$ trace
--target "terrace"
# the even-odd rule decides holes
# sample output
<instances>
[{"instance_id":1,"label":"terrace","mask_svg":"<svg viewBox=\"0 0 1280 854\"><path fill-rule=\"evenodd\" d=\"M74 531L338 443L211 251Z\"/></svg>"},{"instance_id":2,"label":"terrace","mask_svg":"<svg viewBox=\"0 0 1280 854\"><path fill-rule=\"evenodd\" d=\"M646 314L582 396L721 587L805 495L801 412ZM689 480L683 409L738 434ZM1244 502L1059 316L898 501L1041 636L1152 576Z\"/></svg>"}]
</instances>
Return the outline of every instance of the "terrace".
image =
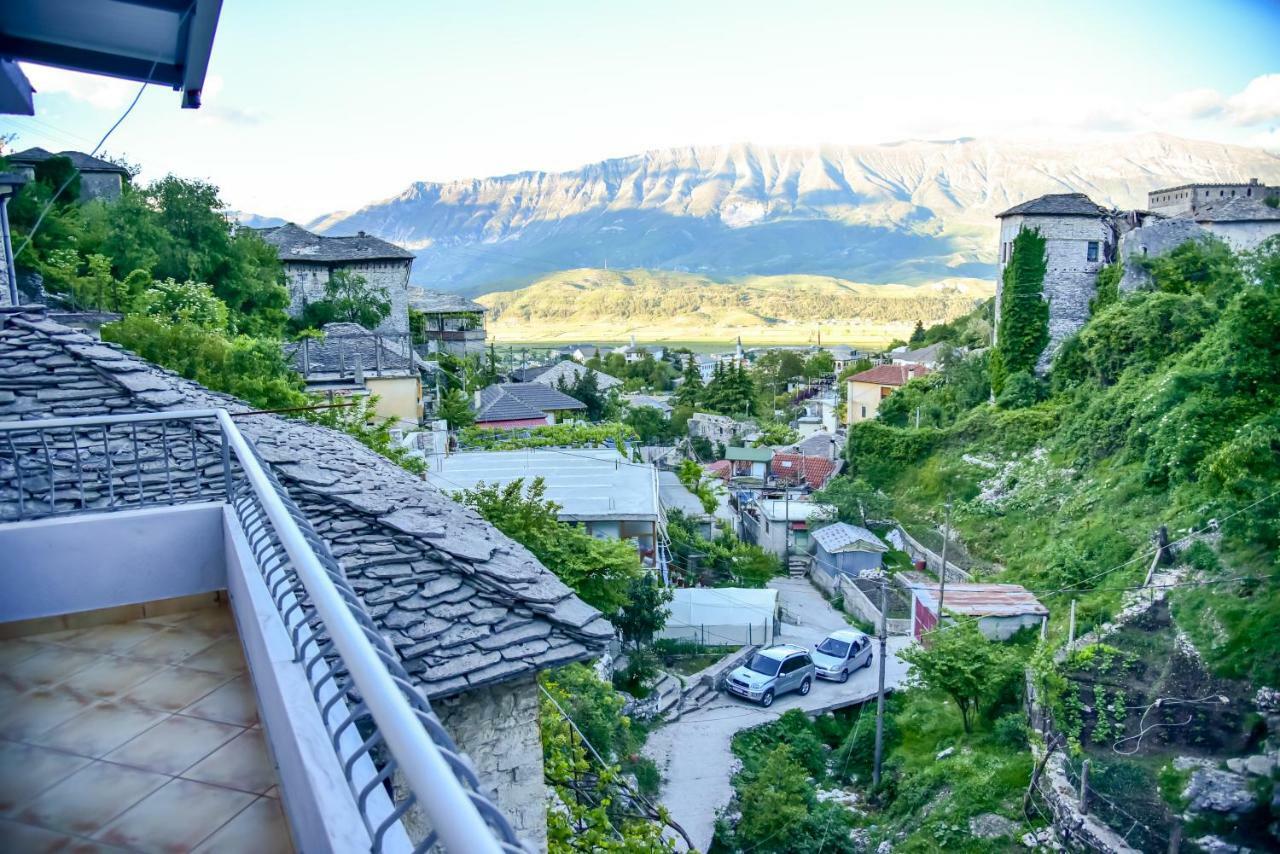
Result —
<instances>
[{"instance_id":1,"label":"terrace","mask_svg":"<svg viewBox=\"0 0 1280 854\"><path fill-rule=\"evenodd\" d=\"M7 485L0 508L0 553L7 557L0 579L0 651L6 669L0 699L0 758L6 839L23 844L97 841L134 850L210 850L425 851L438 842L449 850L518 850L519 842L506 819L480 791L476 777L362 606L333 555L224 409L0 422L0 474Z\"/></svg>"}]
</instances>

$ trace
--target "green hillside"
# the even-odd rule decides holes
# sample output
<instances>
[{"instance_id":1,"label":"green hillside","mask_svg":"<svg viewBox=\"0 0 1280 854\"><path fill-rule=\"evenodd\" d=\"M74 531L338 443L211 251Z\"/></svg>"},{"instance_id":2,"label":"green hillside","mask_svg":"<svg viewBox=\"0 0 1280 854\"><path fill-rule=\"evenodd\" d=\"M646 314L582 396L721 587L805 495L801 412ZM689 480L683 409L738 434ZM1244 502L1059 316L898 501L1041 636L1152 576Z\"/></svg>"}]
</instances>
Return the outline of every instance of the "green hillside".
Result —
<instances>
[{"instance_id":1,"label":"green hillside","mask_svg":"<svg viewBox=\"0 0 1280 854\"><path fill-rule=\"evenodd\" d=\"M492 293L478 299L490 308L489 331L497 341L624 340L631 334L644 341L731 341L737 337L756 343L804 343L814 341L820 331L823 341L876 345L909 336L917 321L940 323L966 313L995 290L993 283L972 279L952 279L928 285L868 285L830 277L804 275L756 276L723 281L695 274L662 271L581 269L555 273L517 291Z\"/></svg>"}]
</instances>

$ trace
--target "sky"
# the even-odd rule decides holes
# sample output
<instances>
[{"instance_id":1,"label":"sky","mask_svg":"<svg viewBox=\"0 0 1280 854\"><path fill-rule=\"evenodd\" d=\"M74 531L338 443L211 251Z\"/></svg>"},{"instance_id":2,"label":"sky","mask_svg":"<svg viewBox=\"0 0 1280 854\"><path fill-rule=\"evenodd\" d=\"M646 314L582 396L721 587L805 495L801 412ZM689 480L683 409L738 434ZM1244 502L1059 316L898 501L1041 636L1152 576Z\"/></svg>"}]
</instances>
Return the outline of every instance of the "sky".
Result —
<instances>
[{"instance_id":1,"label":"sky","mask_svg":"<svg viewBox=\"0 0 1280 854\"><path fill-rule=\"evenodd\" d=\"M834 0L731 0L560 0L501 2L490 0L225 0L200 110L180 110L180 94L152 85L102 150L143 166L142 180L171 173L215 182L229 208L301 221L399 194L413 182L479 178L527 170L565 170L603 159L674 146L744 142L805 146L973 136L1068 139L1078 136L1154 131L1280 150L1280 0L1164 0L1160 3L1026 0ZM90 150L134 98L138 84L27 65L36 94L36 117L0 116L0 134L17 134L13 147Z\"/></svg>"}]
</instances>

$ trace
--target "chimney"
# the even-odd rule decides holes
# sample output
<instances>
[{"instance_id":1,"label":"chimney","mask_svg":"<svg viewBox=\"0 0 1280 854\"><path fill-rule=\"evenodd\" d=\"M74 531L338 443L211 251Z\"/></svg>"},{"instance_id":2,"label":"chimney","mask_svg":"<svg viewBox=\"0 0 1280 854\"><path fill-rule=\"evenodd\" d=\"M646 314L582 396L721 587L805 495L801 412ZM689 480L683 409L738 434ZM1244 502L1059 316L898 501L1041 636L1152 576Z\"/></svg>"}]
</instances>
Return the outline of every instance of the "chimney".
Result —
<instances>
[{"instance_id":1,"label":"chimney","mask_svg":"<svg viewBox=\"0 0 1280 854\"><path fill-rule=\"evenodd\" d=\"M476 389L473 394L474 407L479 410L481 406L481 389Z\"/></svg>"},{"instance_id":2,"label":"chimney","mask_svg":"<svg viewBox=\"0 0 1280 854\"><path fill-rule=\"evenodd\" d=\"M358 352L353 355L353 379L355 384L360 385L364 385L364 376L361 356Z\"/></svg>"},{"instance_id":3,"label":"chimney","mask_svg":"<svg viewBox=\"0 0 1280 854\"><path fill-rule=\"evenodd\" d=\"M362 238L367 237L366 231L362 230L357 231L357 236Z\"/></svg>"}]
</instances>

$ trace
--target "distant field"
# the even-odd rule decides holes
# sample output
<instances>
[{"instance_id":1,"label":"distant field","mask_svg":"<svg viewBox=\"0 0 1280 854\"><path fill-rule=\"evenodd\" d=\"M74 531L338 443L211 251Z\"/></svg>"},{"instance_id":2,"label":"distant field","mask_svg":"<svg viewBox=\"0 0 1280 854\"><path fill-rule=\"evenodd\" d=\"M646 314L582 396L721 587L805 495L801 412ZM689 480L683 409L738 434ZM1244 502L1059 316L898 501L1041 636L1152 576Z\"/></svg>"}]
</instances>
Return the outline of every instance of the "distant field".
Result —
<instances>
[{"instance_id":1,"label":"distant field","mask_svg":"<svg viewBox=\"0 0 1280 854\"><path fill-rule=\"evenodd\" d=\"M491 341L500 353L514 352L518 356L522 347L531 350L557 350L567 343L591 344L604 348L618 347L630 342L618 340L575 339L571 341L509 341L491 337ZM695 353L721 353L733 350L737 340L711 341L667 340L643 340L637 337L637 345L644 347L660 347L676 349L687 349ZM842 344L858 349L871 350L881 347L891 339L870 339L861 341L829 339L824 335L822 341L823 346ZM818 343L814 341L754 341L744 337L742 343L745 348L776 346L804 346Z\"/></svg>"}]
</instances>

